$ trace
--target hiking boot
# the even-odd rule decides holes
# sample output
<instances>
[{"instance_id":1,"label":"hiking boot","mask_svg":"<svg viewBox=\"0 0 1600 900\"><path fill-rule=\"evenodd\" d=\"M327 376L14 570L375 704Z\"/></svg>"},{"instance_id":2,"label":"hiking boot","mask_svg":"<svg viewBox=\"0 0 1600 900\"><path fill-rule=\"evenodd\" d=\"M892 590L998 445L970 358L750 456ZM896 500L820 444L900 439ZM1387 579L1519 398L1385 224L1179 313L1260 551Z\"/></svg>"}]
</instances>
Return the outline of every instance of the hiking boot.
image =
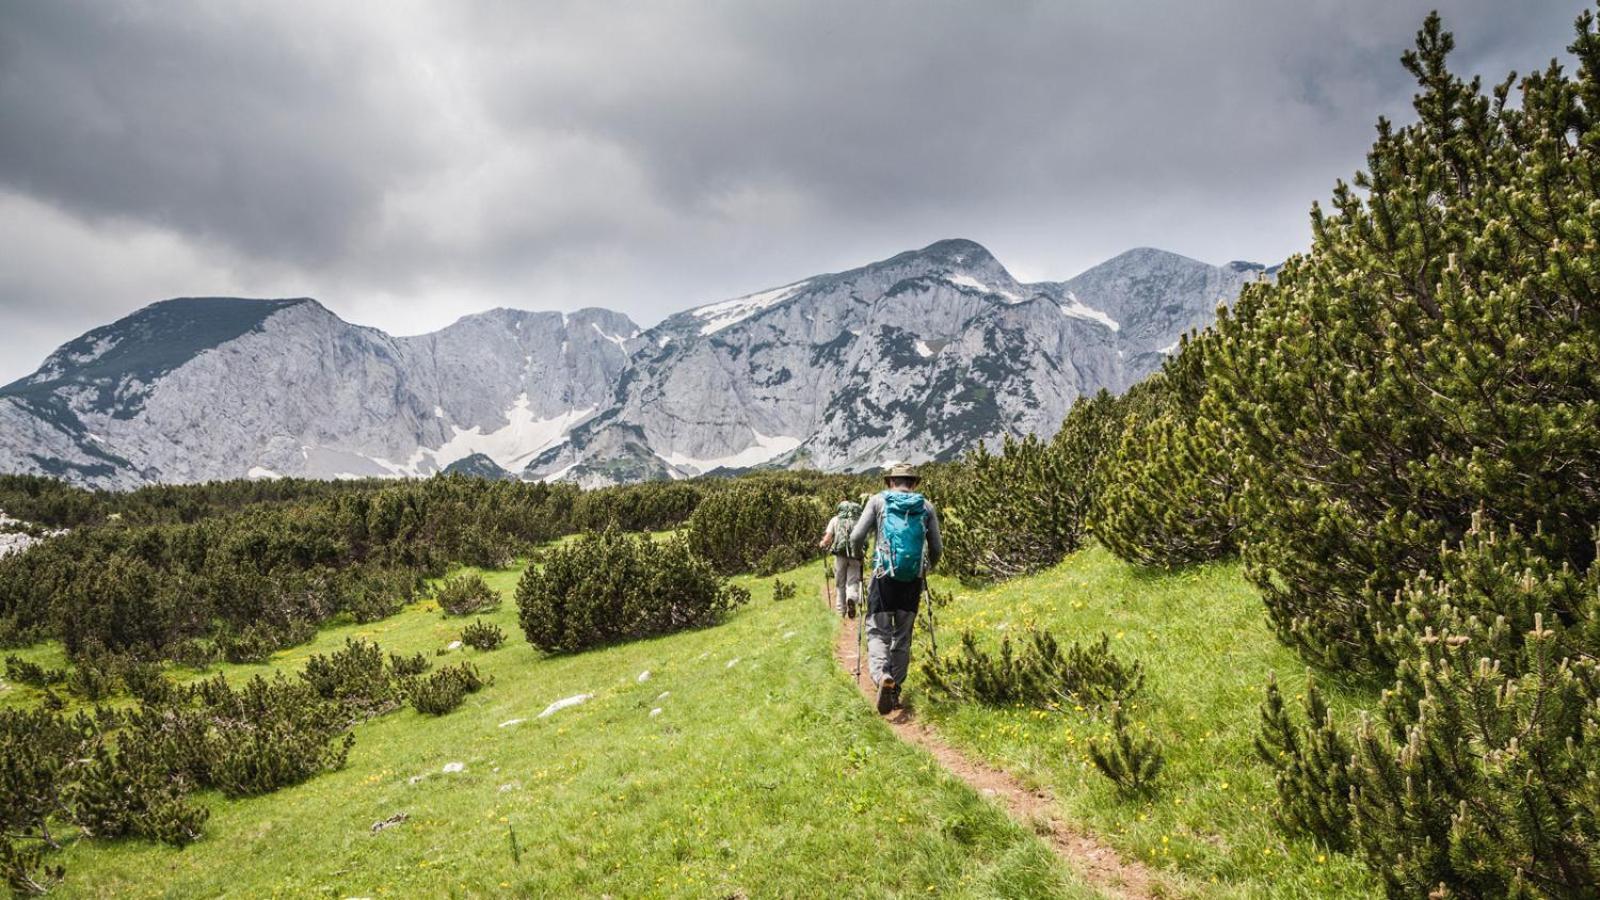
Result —
<instances>
[{"instance_id":1,"label":"hiking boot","mask_svg":"<svg viewBox=\"0 0 1600 900\"><path fill-rule=\"evenodd\" d=\"M898 695L898 687L894 679L888 675L884 675L879 684L876 703L877 711L882 715L887 715L896 706Z\"/></svg>"},{"instance_id":2,"label":"hiking boot","mask_svg":"<svg viewBox=\"0 0 1600 900\"><path fill-rule=\"evenodd\" d=\"M897 710L902 708L901 695L901 686L897 684L892 691L892 696L891 700L892 708Z\"/></svg>"},{"instance_id":3,"label":"hiking boot","mask_svg":"<svg viewBox=\"0 0 1600 900\"><path fill-rule=\"evenodd\" d=\"M857 613L856 604L852 601L848 601L845 607L844 614L847 619L854 619Z\"/></svg>"}]
</instances>

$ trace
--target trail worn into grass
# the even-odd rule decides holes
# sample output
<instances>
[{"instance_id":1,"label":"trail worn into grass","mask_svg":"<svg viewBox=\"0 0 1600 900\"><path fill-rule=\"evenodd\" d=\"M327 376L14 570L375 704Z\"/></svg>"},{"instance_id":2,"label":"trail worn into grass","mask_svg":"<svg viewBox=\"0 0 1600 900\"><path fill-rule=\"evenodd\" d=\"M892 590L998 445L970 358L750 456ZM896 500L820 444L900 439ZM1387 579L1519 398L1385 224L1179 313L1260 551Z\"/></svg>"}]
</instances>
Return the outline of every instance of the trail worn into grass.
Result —
<instances>
[{"instance_id":1,"label":"trail worn into grass","mask_svg":"<svg viewBox=\"0 0 1600 900\"><path fill-rule=\"evenodd\" d=\"M1054 850L1081 876L1098 890L1115 897L1137 900L1170 896L1158 875L1140 863L1122 858L1113 848L1054 816L1054 798L1044 790L1029 790L1007 772L972 759L942 740L933 728L918 721L910 709L903 708L883 718L898 737L927 751L947 770L983 795L998 801L1016 821L1046 837ZM862 671L856 676L860 652L855 621L843 620L837 632L835 655L844 672L856 678L858 689L871 702L875 701L874 687L862 661ZM830 610L829 597L825 591L824 602Z\"/></svg>"}]
</instances>

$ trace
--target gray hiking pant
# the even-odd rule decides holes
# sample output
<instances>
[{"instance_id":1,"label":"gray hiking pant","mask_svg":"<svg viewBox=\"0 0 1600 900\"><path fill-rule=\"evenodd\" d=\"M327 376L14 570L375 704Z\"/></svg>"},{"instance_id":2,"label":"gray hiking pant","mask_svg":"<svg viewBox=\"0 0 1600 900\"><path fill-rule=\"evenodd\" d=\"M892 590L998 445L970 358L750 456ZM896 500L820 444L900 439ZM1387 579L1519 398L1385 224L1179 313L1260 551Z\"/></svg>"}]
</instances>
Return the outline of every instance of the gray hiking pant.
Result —
<instances>
[{"instance_id":1,"label":"gray hiking pant","mask_svg":"<svg viewBox=\"0 0 1600 900\"><path fill-rule=\"evenodd\" d=\"M837 554L833 558L837 608L842 614L847 608L847 600L859 605L861 597L862 560L849 558Z\"/></svg>"},{"instance_id":2,"label":"gray hiking pant","mask_svg":"<svg viewBox=\"0 0 1600 900\"><path fill-rule=\"evenodd\" d=\"M866 617L869 673L874 684L880 684L884 673L893 677L897 685L904 685L907 674L911 652L912 633L916 615L915 610L890 610L871 614Z\"/></svg>"}]
</instances>

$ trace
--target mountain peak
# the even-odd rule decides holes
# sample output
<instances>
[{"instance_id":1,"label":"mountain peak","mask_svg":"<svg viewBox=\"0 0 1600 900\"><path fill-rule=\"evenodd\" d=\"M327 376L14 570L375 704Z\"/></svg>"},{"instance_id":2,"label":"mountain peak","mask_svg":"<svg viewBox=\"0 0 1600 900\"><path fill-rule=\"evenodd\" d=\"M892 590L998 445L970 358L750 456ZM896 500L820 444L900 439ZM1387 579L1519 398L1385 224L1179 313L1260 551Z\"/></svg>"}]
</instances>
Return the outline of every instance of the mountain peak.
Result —
<instances>
[{"instance_id":1,"label":"mountain peak","mask_svg":"<svg viewBox=\"0 0 1600 900\"><path fill-rule=\"evenodd\" d=\"M1147 266L1151 265L1172 266L1180 265L1210 268L1209 264L1181 254L1159 248L1146 246L1130 249L1088 270L1132 265Z\"/></svg>"},{"instance_id":2,"label":"mountain peak","mask_svg":"<svg viewBox=\"0 0 1600 900\"><path fill-rule=\"evenodd\" d=\"M147 383L203 352L257 329L268 317L286 308L307 304L323 308L310 298L276 299L252 299L228 297L179 297L153 303L106 326L94 329L56 349L37 372L1 389L0 394L16 394L68 380L81 381L132 377Z\"/></svg>"},{"instance_id":3,"label":"mountain peak","mask_svg":"<svg viewBox=\"0 0 1600 900\"><path fill-rule=\"evenodd\" d=\"M999 264L992 254L980 244L972 240L956 238L937 241L921 249L903 252L883 261L882 265L903 263L920 259L947 265L966 267L979 267Z\"/></svg>"}]
</instances>

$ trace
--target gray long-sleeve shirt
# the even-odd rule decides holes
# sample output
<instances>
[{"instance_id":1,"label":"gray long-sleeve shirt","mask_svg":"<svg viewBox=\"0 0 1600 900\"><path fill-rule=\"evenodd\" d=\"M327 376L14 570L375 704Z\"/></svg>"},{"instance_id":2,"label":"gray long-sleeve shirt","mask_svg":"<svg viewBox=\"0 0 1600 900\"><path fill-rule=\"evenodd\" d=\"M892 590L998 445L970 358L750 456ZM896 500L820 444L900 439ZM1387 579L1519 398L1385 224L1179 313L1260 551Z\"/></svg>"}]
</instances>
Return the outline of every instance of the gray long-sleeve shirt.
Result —
<instances>
[{"instance_id":1,"label":"gray long-sleeve shirt","mask_svg":"<svg viewBox=\"0 0 1600 900\"><path fill-rule=\"evenodd\" d=\"M864 552L866 539L871 534L875 534L875 539L881 545L883 541L883 523L884 501L881 493L873 496L866 505L861 515L857 520L850 536L851 544L859 553ZM932 569L937 563L942 552L942 542L940 534L938 514L932 502L925 499L925 535L927 546L924 571Z\"/></svg>"}]
</instances>

